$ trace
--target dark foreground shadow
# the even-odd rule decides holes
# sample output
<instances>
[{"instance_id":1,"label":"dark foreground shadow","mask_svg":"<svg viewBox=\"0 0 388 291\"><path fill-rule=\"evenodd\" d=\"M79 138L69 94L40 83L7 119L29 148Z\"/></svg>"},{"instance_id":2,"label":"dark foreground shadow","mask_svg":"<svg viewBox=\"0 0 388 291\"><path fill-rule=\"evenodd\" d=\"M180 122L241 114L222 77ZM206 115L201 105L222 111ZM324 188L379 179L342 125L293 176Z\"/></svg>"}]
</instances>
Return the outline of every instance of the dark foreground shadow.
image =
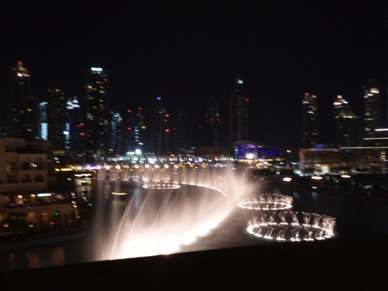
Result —
<instances>
[{"instance_id":1,"label":"dark foreground shadow","mask_svg":"<svg viewBox=\"0 0 388 291\"><path fill-rule=\"evenodd\" d=\"M184 253L172 255L110 261L104 261L0 273L0 290L223 290L378 290L385 290L387 279L386 271L388 259L388 237L373 239L360 239L355 242L334 239L326 241L276 244Z\"/></svg>"}]
</instances>

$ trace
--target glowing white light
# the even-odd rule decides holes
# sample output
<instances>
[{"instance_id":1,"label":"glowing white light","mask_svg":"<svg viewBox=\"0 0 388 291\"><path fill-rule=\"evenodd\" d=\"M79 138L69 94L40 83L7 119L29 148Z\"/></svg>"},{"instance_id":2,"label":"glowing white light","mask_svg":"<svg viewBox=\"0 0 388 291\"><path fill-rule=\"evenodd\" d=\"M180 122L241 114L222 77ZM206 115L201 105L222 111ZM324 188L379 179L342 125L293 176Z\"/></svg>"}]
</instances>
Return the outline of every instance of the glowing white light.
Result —
<instances>
[{"instance_id":1,"label":"glowing white light","mask_svg":"<svg viewBox=\"0 0 388 291\"><path fill-rule=\"evenodd\" d=\"M288 182L292 181L292 178L290 177L284 177L283 180L284 182Z\"/></svg>"},{"instance_id":2,"label":"glowing white light","mask_svg":"<svg viewBox=\"0 0 388 291\"><path fill-rule=\"evenodd\" d=\"M247 153L245 157L247 158L245 159L250 159L250 160L254 159L254 154L252 153Z\"/></svg>"},{"instance_id":3,"label":"glowing white light","mask_svg":"<svg viewBox=\"0 0 388 291\"><path fill-rule=\"evenodd\" d=\"M112 195L120 196L124 196L128 194L125 192L112 192Z\"/></svg>"},{"instance_id":4,"label":"glowing white light","mask_svg":"<svg viewBox=\"0 0 388 291\"><path fill-rule=\"evenodd\" d=\"M40 197L46 197L51 196L51 193L38 193L37 196Z\"/></svg>"}]
</instances>

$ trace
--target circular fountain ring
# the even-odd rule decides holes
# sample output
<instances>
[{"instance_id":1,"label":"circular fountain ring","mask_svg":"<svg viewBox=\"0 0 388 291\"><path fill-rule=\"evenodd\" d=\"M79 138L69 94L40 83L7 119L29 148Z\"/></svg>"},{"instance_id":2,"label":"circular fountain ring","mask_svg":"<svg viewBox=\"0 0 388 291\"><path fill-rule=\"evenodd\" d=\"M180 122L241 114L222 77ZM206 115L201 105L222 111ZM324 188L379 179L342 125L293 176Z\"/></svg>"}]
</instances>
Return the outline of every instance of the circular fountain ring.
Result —
<instances>
[{"instance_id":1,"label":"circular fountain ring","mask_svg":"<svg viewBox=\"0 0 388 291\"><path fill-rule=\"evenodd\" d=\"M247 232L257 237L258 237L270 240L275 239L279 241L307 241L322 240L330 238L334 236L334 231L335 219L328 216L321 216L316 214L304 213L304 217L315 215L315 218L312 223L306 222L300 225L294 218L292 222L287 222L283 219L279 222L270 219L266 222L264 218L259 221L256 217L248 222Z\"/></svg>"},{"instance_id":2,"label":"circular fountain ring","mask_svg":"<svg viewBox=\"0 0 388 291\"><path fill-rule=\"evenodd\" d=\"M303 223L299 223L298 212L294 212L289 210L292 206L293 198L289 196L271 193L259 194L255 197L243 200L238 203L239 208L254 210L265 210L248 221L247 232L255 236L266 239L275 239L281 241L308 241L321 240L331 238L334 234L335 219L329 216L302 212L302 217Z\"/></svg>"},{"instance_id":3,"label":"circular fountain ring","mask_svg":"<svg viewBox=\"0 0 388 291\"><path fill-rule=\"evenodd\" d=\"M292 207L293 199L292 197L278 194L270 193L263 194L259 194L255 197L248 199L243 200L238 203L238 207L246 209L259 210L280 210L289 209Z\"/></svg>"},{"instance_id":4,"label":"circular fountain ring","mask_svg":"<svg viewBox=\"0 0 388 291\"><path fill-rule=\"evenodd\" d=\"M167 179L163 179L159 180L156 180L146 181L143 186L144 189L161 190L169 190L178 189L180 188L180 184L177 182L172 182L171 180Z\"/></svg>"}]
</instances>

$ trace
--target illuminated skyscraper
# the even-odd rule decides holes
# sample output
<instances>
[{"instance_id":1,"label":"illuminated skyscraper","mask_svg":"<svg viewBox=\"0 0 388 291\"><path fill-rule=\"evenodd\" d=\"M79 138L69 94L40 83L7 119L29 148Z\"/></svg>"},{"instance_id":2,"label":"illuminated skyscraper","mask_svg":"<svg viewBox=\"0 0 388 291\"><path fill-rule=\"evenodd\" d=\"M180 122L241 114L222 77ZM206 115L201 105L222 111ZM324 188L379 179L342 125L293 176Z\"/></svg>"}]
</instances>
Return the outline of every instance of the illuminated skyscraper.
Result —
<instances>
[{"instance_id":1,"label":"illuminated skyscraper","mask_svg":"<svg viewBox=\"0 0 388 291\"><path fill-rule=\"evenodd\" d=\"M133 152L137 151L145 152L145 139L147 127L143 109L140 105L138 108L133 110L128 108L127 112L123 115L123 134L124 132L123 139L124 149L125 149L124 153L128 151Z\"/></svg>"},{"instance_id":2,"label":"illuminated skyscraper","mask_svg":"<svg viewBox=\"0 0 388 291\"><path fill-rule=\"evenodd\" d=\"M110 115L110 132L111 130L110 137L110 149L109 147L110 156L113 156L120 155L122 151L121 152L122 140L123 136L122 135L122 118L119 112L111 112Z\"/></svg>"},{"instance_id":3,"label":"illuminated skyscraper","mask_svg":"<svg viewBox=\"0 0 388 291\"><path fill-rule=\"evenodd\" d=\"M65 129L64 133L65 139L65 152L67 155L74 156L80 154L82 146L81 141L81 137L80 127L82 123L80 111L81 110L80 105L76 96L72 98L68 98L66 105Z\"/></svg>"},{"instance_id":4,"label":"illuminated skyscraper","mask_svg":"<svg viewBox=\"0 0 388 291\"><path fill-rule=\"evenodd\" d=\"M375 129L380 127L381 112L380 101L380 97L379 90L376 83L371 79L364 87L364 107L363 118L364 138L375 137Z\"/></svg>"},{"instance_id":5,"label":"illuminated skyscraper","mask_svg":"<svg viewBox=\"0 0 388 291\"><path fill-rule=\"evenodd\" d=\"M109 133L109 121L108 98L108 72L98 67L93 67L86 71L86 112L85 125L86 129L85 140L85 154L87 158L92 158L95 160L99 160L103 159L107 156L110 142Z\"/></svg>"},{"instance_id":6,"label":"illuminated skyscraper","mask_svg":"<svg viewBox=\"0 0 388 291\"><path fill-rule=\"evenodd\" d=\"M154 100L152 112L152 117L150 125L150 151L155 153L156 155L160 155L164 154L168 152L168 147L170 131L171 127L170 120L170 116L167 112L166 106L162 97L159 96Z\"/></svg>"},{"instance_id":7,"label":"illuminated skyscraper","mask_svg":"<svg viewBox=\"0 0 388 291\"><path fill-rule=\"evenodd\" d=\"M234 82L231 88L231 93L229 107L229 141L231 146L235 141L242 140L248 140L248 127L249 129L248 112L249 98L246 97L243 91L244 87L243 79L237 78Z\"/></svg>"},{"instance_id":8,"label":"illuminated skyscraper","mask_svg":"<svg viewBox=\"0 0 388 291\"><path fill-rule=\"evenodd\" d=\"M48 130L47 111L47 101L45 101L39 103L39 139L46 140L48 139Z\"/></svg>"},{"instance_id":9,"label":"illuminated skyscraper","mask_svg":"<svg viewBox=\"0 0 388 291\"><path fill-rule=\"evenodd\" d=\"M337 95L337 97L333 103L334 109L334 113L336 136L336 145L340 147L358 146L361 145L361 123L360 118L353 113L348 103L341 95Z\"/></svg>"},{"instance_id":10,"label":"illuminated skyscraper","mask_svg":"<svg viewBox=\"0 0 388 291\"><path fill-rule=\"evenodd\" d=\"M22 137L28 140L33 140L38 139L38 104L31 95L30 88L30 77L29 70L24 67L22 62L18 60L16 67L12 68L9 86L8 105L8 116L7 120L8 136L13 137Z\"/></svg>"},{"instance_id":11,"label":"illuminated skyscraper","mask_svg":"<svg viewBox=\"0 0 388 291\"><path fill-rule=\"evenodd\" d=\"M318 143L318 132L319 128L318 115L318 104L316 95L312 95L308 93L305 93L302 102L302 148L310 148L314 146L314 145Z\"/></svg>"},{"instance_id":12,"label":"illuminated skyscraper","mask_svg":"<svg viewBox=\"0 0 388 291\"><path fill-rule=\"evenodd\" d=\"M64 136L65 128L65 124L66 104L64 92L62 88L55 87L48 90L47 105L47 113L48 135L48 140L52 142L54 153L57 154L63 155L65 151L65 134Z\"/></svg>"},{"instance_id":13,"label":"illuminated skyscraper","mask_svg":"<svg viewBox=\"0 0 388 291\"><path fill-rule=\"evenodd\" d=\"M196 146L216 146L220 144L220 124L221 120L220 115L220 107L218 102L215 98L210 98L207 104L196 123L195 128L195 136Z\"/></svg>"}]
</instances>

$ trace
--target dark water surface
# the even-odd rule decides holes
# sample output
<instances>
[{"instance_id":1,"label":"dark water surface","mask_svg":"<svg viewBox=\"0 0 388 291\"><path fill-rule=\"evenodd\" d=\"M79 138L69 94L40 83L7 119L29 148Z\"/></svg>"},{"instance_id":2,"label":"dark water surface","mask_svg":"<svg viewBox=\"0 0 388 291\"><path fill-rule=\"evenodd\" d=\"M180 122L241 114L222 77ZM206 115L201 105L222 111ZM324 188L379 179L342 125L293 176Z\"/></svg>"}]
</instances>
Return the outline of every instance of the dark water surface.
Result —
<instances>
[{"instance_id":1,"label":"dark water surface","mask_svg":"<svg viewBox=\"0 0 388 291\"><path fill-rule=\"evenodd\" d=\"M296 190L273 187L268 191L275 193L292 196L294 201L292 211L315 213L334 217L336 222L334 239L342 238L351 239L356 239L363 236L378 236L388 234L388 220L386 219L388 211L388 203L364 198L357 198L342 196L334 196L329 193L319 193L308 190ZM95 247L100 244L92 233L96 231L108 231L107 221L99 215L91 222L90 232L81 237L69 241L47 245L30 247L22 249L0 251L0 272L13 270L46 267L51 266L81 263L95 260ZM253 236L246 232L247 220L248 216L244 210L237 207L232 214L216 229L206 236L189 246L183 248L181 252L187 252L211 249L235 247L273 243ZM106 208L119 208L118 213L125 208L125 201L110 200L109 204L104 206L97 206L96 213L107 211ZM102 184L97 186L98 190L97 197L106 197L107 186ZM142 199L142 193L133 192L133 199Z\"/></svg>"}]
</instances>

